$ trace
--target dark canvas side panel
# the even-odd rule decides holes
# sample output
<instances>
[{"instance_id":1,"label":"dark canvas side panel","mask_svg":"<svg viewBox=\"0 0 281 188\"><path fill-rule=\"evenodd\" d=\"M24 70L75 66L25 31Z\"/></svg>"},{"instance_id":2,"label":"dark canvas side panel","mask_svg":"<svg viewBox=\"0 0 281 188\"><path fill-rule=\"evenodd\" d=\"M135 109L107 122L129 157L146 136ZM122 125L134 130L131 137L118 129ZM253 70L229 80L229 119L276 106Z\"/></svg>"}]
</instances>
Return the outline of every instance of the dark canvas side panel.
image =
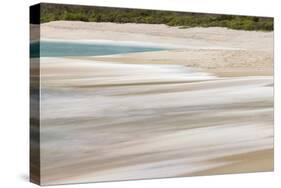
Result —
<instances>
[{"instance_id":1,"label":"dark canvas side panel","mask_svg":"<svg viewBox=\"0 0 281 188\"><path fill-rule=\"evenodd\" d=\"M37 4L30 7L30 176L30 181L37 184L40 184L40 45L39 41L40 37L40 4ZM36 42L36 45L31 45L31 44Z\"/></svg>"}]
</instances>

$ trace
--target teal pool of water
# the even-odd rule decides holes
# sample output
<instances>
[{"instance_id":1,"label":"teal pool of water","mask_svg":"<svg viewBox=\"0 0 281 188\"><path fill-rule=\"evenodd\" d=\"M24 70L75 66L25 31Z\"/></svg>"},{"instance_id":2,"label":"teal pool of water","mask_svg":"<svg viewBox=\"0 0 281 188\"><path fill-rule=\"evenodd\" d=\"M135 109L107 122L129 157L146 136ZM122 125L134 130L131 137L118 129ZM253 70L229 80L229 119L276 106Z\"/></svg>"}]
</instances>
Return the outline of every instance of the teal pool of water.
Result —
<instances>
[{"instance_id":1,"label":"teal pool of water","mask_svg":"<svg viewBox=\"0 0 281 188\"><path fill-rule=\"evenodd\" d=\"M30 56L33 57L39 57L39 53L41 58L42 57L52 57L75 56L92 56L107 55L120 54L140 52L155 51L166 50L165 48L151 47L144 46L122 45L109 44L91 43L56 42L52 41L42 41L38 42L34 42L30 44Z\"/></svg>"}]
</instances>

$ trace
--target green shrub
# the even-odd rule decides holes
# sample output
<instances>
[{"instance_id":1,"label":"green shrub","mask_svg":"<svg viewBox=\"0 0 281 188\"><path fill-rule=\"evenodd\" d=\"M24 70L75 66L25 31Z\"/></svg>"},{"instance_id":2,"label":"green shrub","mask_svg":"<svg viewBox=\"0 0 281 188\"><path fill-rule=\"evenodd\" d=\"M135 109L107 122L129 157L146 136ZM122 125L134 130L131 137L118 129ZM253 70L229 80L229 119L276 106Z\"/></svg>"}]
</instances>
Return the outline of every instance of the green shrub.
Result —
<instances>
[{"instance_id":1,"label":"green shrub","mask_svg":"<svg viewBox=\"0 0 281 188\"><path fill-rule=\"evenodd\" d=\"M42 4L41 9L41 23L43 23L58 20L72 20L90 22L103 22L126 23L135 23L158 24L165 24L171 26L179 26L180 28L199 27L225 27L233 29L252 30L273 31L273 18L254 17L246 16L222 15L208 14L190 13L180 12L162 11L150 10L132 9L110 8L99 7L77 6L70 5L50 4Z\"/></svg>"}]
</instances>

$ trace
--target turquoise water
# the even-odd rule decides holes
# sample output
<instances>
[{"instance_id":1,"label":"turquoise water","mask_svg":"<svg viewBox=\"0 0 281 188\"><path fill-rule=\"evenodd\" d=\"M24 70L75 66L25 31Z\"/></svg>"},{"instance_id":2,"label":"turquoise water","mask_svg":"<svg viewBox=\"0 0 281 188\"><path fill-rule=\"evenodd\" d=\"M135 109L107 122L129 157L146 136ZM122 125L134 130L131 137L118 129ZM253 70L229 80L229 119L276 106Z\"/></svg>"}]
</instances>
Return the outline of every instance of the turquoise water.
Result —
<instances>
[{"instance_id":1,"label":"turquoise water","mask_svg":"<svg viewBox=\"0 0 281 188\"><path fill-rule=\"evenodd\" d=\"M30 56L33 57L39 57L39 48L40 50L40 57L52 57L75 56L89 56L108 55L119 54L139 52L156 51L165 50L164 48L150 47L141 46L125 45L102 44L92 43L79 43L63 42L59 42L41 41L39 46L39 42L35 42L30 44Z\"/></svg>"}]
</instances>

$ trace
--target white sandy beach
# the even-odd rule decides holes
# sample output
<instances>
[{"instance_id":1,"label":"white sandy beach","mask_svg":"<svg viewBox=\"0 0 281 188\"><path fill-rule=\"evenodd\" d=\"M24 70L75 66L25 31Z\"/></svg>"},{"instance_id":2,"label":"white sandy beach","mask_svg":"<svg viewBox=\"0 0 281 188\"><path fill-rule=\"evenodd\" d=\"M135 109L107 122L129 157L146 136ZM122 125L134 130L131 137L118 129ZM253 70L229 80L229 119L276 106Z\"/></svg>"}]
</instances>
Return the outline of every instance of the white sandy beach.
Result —
<instances>
[{"instance_id":1,"label":"white sandy beach","mask_svg":"<svg viewBox=\"0 0 281 188\"><path fill-rule=\"evenodd\" d=\"M241 31L215 27L211 28L200 28L180 29L176 27L169 27L165 25L138 24L91 23L64 21L57 21L44 24L41 27L41 39L90 42L92 41L130 43L143 43L149 45L158 45L166 47L174 47L175 49L167 51L151 52L132 54L102 57L97 57L91 58L96 60L111 61L126 63L131 63L176 64L182 64L191 67L203 69L207 72L212 72L224 76L234 76L273 75L273 32Z\"/></svg>"},{"instance_id":2,"label":"white sandy beach","mask_svg":"<svg viewBox=\"0 0 281 188\"><path fill-rule=\"evenodd\" d=\"M193 48L204 48L221 47L235 49L233 48L259 50L273 52L273 32L242 31L216 27L206 28L200 28L180 29L176 27L171 27L159 24L133 24L129 23L125 24L107 23L96 23L94 22L88 23L76 21L56 21L52 22L41 24L41 38L46 39L71 40L101 40L124 41L147 42L151 43L175 45L182 45Z\"/></svg>"},{"instance_id":3,"label":"white sandy beach","mask_svg":"<svg viewBox=\"0 0 281 188\"><path fill-rule=\"evenodd\" d=\"M200 28L180 29L163 25L96 23L57 21L41 25L41 35L44 40L85 41L101 41L127 43L152 44L173 47L169 50L104 56L62 57L41 57L41 166L42 184L54 184L91 181L100 181L155 178L197 175L265 171L273 170L273 32L240 31L223 28Z\"/></svg>"}]
</instances>

